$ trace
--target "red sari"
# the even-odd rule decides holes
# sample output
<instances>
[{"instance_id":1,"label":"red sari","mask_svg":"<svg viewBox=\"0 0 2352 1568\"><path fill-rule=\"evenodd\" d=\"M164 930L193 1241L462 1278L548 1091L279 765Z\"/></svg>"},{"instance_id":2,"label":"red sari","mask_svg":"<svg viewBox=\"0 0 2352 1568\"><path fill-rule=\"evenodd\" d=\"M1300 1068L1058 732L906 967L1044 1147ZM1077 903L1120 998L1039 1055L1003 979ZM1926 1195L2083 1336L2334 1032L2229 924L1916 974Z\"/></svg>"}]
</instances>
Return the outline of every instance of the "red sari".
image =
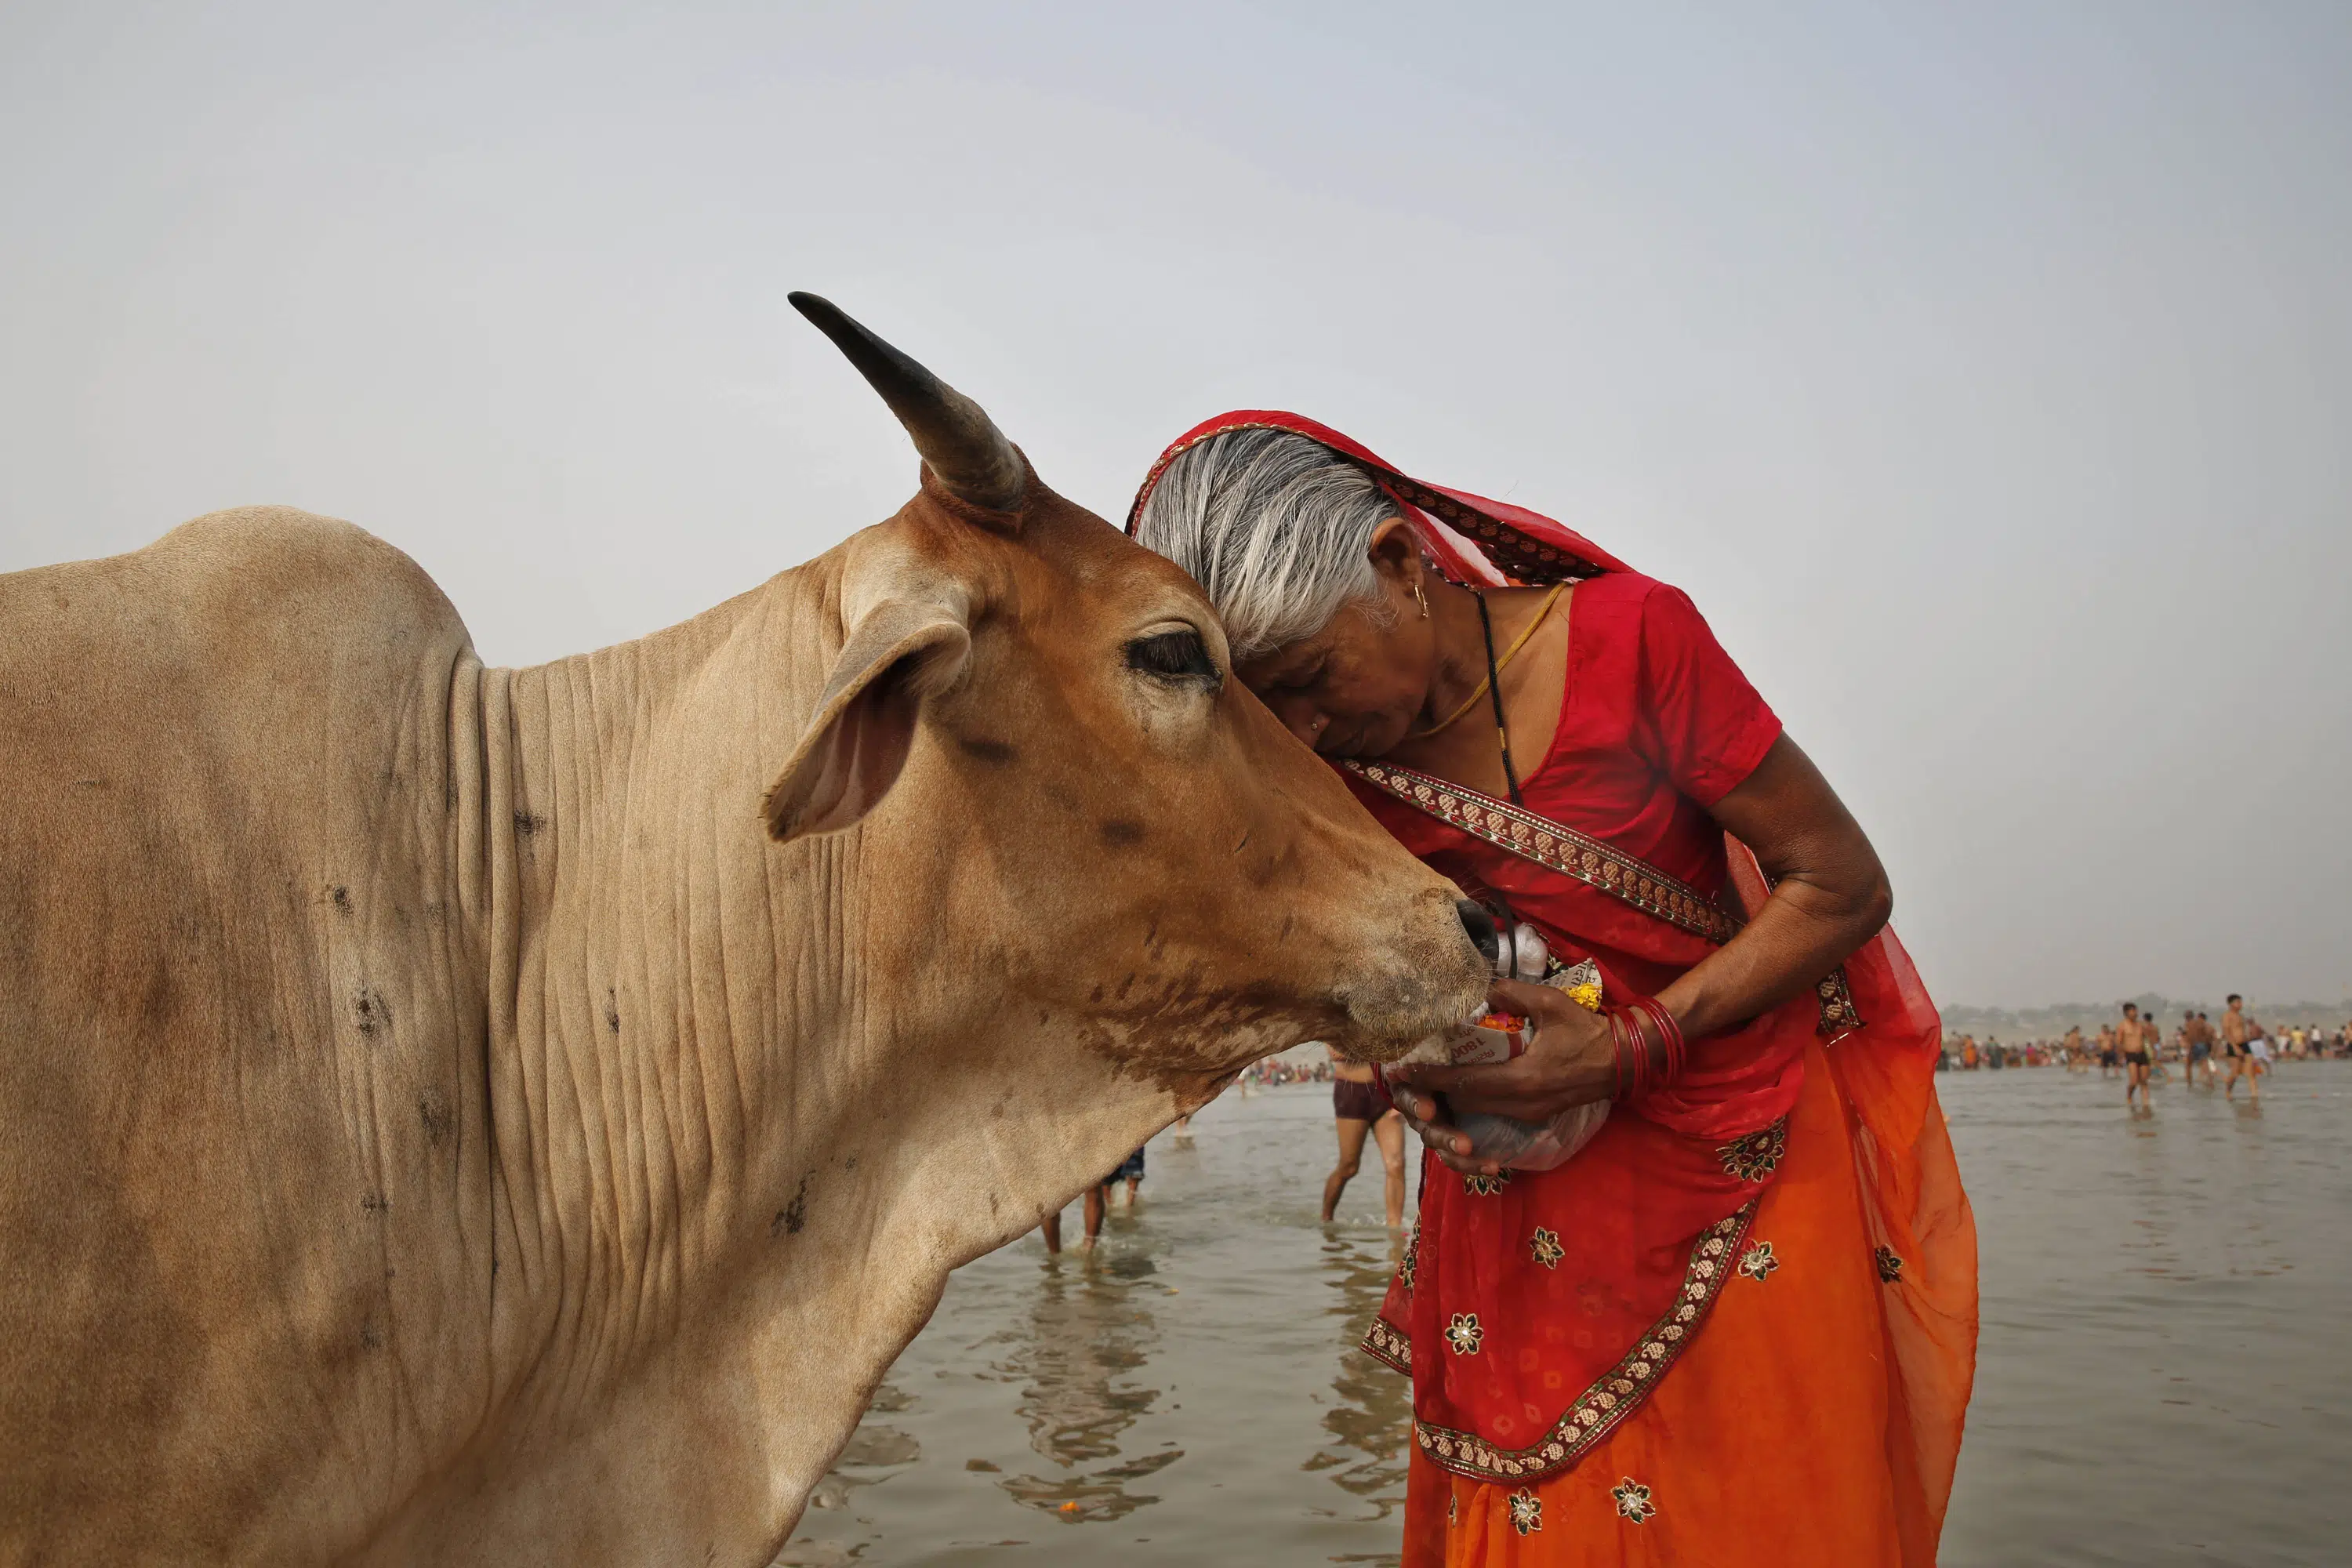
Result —
<instances>
[{"instance_id":1,"label":"red sari","mask_svg":"<svg viewBox=\"0 0 2352 1568\"><path fill-rule=\"evenodd\" d=\"M1425 1157L1419 1224L1365 1349L1414 1378L1414 1443L1405 1531L1405 1563L1933 1563L1974 1364L1974 1229L1933 1091L1941 1026L1891 931L1849 959L1837 984L1691 1047L1675 1084L1617 1108L1592 1143L1555 1171L1466 1178ZM1409 479L1337 433L1293 416L1254 412L1210 422L1171 449L1242 425L1276 425L1321 440L1379 475L1420 530L1427 556L1458 582L1573 576L1563 710L1551 751L1521 784L1525 815L1433 780L1440 806L1409 804L1417 776L1378 767L1350 771L1360 798L1407 848L1475 894L1497 894L1566 960L1595 959L1610 997L1656 993L1712 950L1722 917L1701 903L1754 910L1767 892L1752 861L1706 813L1760 763L1781 727L1681 593L1631 571L1549 519ZM1597 842L1575 876L1525 852L1553 824Z\"/></svg>"}]
</instances>

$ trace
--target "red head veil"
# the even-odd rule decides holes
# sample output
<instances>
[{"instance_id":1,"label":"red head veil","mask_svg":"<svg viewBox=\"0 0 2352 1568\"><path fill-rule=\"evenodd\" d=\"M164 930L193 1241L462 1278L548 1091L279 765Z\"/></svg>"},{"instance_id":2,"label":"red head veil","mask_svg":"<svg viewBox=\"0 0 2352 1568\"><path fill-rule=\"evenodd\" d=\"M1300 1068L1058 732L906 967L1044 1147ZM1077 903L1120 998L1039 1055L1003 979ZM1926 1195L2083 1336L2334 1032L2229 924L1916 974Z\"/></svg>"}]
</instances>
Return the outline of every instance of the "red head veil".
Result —
<instances>
[{"instance_id":1,"label":"red head veil","mask_svg":"<svg viewBox=\"0 0 2352 1568\"><path fill-rule=\"evenodd\" d=\"M1629 568L1557 521L1510 504L1413 479L1348 437L1303 416L1275 410L1237 410L1215 416L1183 434L1160 455L1144 479L1129 512L1125 530L1132 536L1145 502L1167 468L1181 453L1210 437L1243 429L1277 429L1306 437L1367 469L1399 505L1400 513L1414 529L1425 555L1447 579L1458 584L1497 586L1584 578Z\"/></svg>"}]
</instances>

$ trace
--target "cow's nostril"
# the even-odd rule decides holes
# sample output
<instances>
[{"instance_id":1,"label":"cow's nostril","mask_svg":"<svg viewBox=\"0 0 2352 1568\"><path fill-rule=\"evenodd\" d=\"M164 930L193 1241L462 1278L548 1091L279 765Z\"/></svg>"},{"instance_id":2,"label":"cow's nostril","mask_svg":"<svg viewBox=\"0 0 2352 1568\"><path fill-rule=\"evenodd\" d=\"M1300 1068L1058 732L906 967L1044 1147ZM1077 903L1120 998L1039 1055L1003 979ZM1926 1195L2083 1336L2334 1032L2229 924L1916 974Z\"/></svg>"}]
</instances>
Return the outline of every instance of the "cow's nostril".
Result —
<instances>
[{"instance_id":1,"label":"cow's nostril","mask_svg":"<svg viewBox=\"0 0 2352 1568\"><path fill-rule=\"evenodd\" d=\"M1491 970L1500 964L1500 937L1496 922L1486 909L1475 900L1458 900L1455 908L1465 931L1485 957Z\"/></svg>"}]
</instances>

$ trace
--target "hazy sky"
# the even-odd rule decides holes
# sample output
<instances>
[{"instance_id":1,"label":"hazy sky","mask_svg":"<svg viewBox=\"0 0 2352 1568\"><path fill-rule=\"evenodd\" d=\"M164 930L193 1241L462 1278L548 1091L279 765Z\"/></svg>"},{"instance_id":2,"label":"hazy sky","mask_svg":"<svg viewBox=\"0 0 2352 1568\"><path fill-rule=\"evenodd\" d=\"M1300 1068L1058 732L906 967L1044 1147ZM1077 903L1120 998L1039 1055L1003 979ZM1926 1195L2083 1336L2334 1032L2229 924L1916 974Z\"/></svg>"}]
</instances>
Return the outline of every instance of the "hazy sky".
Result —
<instances>
[{"instance_id":1,"label":"hazy sky","mask_svg":"<svg viewBox=\"0 0 2352 1568\"><path fill-rule=\"evenodd\" d=\"M278 500L351 519L403 546L445 584L492 662L530 662L652 631L746 587L897 509L915 473L897 426L783 294L825 292L984 404L1056 488L1115 517L1165 441L1224 406L1289 405L1339 426L1423 478L1534 505L1688 590L1874 835L1895 876L1898 925L1940 996L2002 1005L2165 992L2335 998L2352 980L2352 7L2273 5L1776 7L867 4L790 6L75 5L32 0L0 13L0 570L131 548L208 509Z\"/></svg>"}]
</instances>

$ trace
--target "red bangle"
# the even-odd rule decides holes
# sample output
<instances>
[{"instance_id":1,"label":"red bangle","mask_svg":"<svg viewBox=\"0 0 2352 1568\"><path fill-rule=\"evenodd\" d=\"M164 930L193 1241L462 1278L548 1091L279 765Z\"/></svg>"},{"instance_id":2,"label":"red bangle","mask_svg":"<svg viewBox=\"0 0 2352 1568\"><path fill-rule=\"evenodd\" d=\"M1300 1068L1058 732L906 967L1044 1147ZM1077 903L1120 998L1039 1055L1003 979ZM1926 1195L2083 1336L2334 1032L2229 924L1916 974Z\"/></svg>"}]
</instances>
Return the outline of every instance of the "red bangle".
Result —
<instances>
[{"instance_id":1,"label":"red bangle","mask_svg":"<svg viewBox=\"0 0 2352 1568\"><path fill-rule=\"evenodd\" d=\"M1653 997L1638 997L1607 1011L1612 1044L1612 1100L1630 1100L1678 1079L1687 1057L1687 1041L1671 1012ZM1660 1040L1656 1059L1639 1021L1646 1016Z\"/></svg>"},{"instance_id":2,"label":"red bangle","mask_svg":"<svg viewBox=\"0 0 2352 1568\"><path fill-rule=\"evenodd\" d=\"M1660 1083L1672 1082L1679 1078L1687 1056L1687 1042L1678 1023L1668 1009L1654 997L1637 997L1632 1005L1648 1016L1659 1033L1664 1059L1659 1076Z\"/></svg>"},{"instance_id":3,"label":"red bangle","mask_svg":"<svg viewBox=\"0 0 2352 1568\"><path fill-rule=\"evenodd\" d=\"M1636 1092L1640 1082L1642 1058L1645 1055L1626 1009L1612 1007L1605 1015L1611 1030L1612 1051L1612 1079L1611 1099L1618 1100L1629 1100Z\"/></svg>"}]
</instances>

